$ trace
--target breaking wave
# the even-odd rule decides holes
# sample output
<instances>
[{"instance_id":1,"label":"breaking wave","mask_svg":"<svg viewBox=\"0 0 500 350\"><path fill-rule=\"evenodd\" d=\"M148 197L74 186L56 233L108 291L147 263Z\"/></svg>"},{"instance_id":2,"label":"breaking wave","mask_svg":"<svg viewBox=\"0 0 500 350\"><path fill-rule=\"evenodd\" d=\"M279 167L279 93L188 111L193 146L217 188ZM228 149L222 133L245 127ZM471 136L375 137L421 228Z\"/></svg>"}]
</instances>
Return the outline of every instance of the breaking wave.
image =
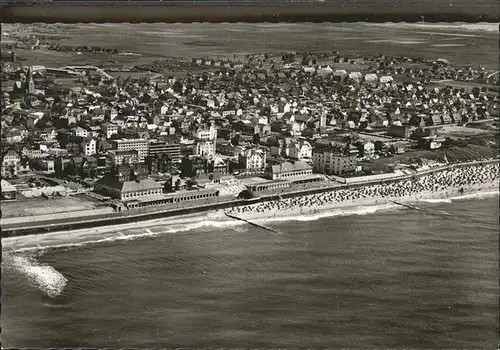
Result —
<instances>
[{"instance_id":1,"label":"breaking wave","mask_svg":"<svg viewBox=\"0 0 500 350\"><path fill-rule=\"evenodd\" d=\"M445 198L441 199L424 199L420 200L420 202L433 203L452 203L452 200L449 198Z\"/></svg>"},{"instance_id":2,"label":"breaking wave","mask_svg":"<svg viewBox=\"0 0 500 350\"><path fill-rule=\"evenodd\" d=\"M108 237L97 239L93 239L72 243L65 243L59 244L30 246L25 248L14 249L13 252L31 252L36 251L42 254L50 250L59 249L80 248L89 245L115 242L120 241L129 241L156 236L167 233L177 233L195 230L209 227L222 229L229 228L239 232L245 232L247 229L240 227L245 223L238 221L202 221L189 224L175 224L165 229L165 224L157 223L152 227L139 227L133 232L129 233L120 231L117 227ZM99 229L92 233L95 236ZM141 230L141 232L137 232L137 230ZM23 237L28 238L29 236ZM64 235L65 233L60 234Z\"/></svg>"},{"instance_id":3,"label":"breaking wave","mask_svg":"<svg viewBox=\"0 0 500 350\"><path fill-rule=\"evenodd\" d=\"M120 241L131 241L166 234L172 234L200 230L210 228L223 230L228 229L239 232L247 232L248 228L244 222L235 220L229 220L219 211L211 214L194 217L188 221L184 219L179 221L170 219L164 219L105 227L98 227L93 229L62 232L56 232L44 235L16 237L10 245L10 253L35 252L43 253L49 250L80 248L88 245L110 243ZM329 217L359 215L368 215L384 211L405 210L400 206L390 202L385 204L356 206L340 208L320 209L316 212L307 212L302 214L281 212L278 217L258 217L258 213L253 218L242 216L254 222L263 224L296 221L314 221ZM433 204L444 203L450 203L455 200L484 199L498 196L499 192L495 190L463 195L441 199L420 199L419 202L425 202ZM55 271L51 267L33 264L29 267L33 270L33 266L45 269L46 273Z\"/></svg>"},{"instance_id":4,"label":"breaking wave","mask_svg":"<svg viewBox=\"0 0 500 350\"><path fill-rule=\"evenodd\" d=\"M19 254L8 254L3 254L3 258L6 268L11 268L19 272L28 279L30 283L38 288L49 297L54 298L61 295L68 281L61 273L51 266L40 263L35 256Z\"/></svg>"},{"instance_id":5,"label":"breaking wave","mask_svg":"<svg viewBox=\"0 0 500 350\"><path fill-rule=\"evenodd\" d=\"M325 218L342 216L361 215L368 215L373 214L377 212L383 211L396 210L400 209L400 206L390 203L386 204L366 206L360 206L348 208L337 208L325 210L318 211L318 213L310 214L295 215L275 217L271 218L252 220L258 222L277 222L300 221L314 221Z\"/></svg>"},{"instance_id":6,"label":"breaking wave","mask_svg":"<svg viewBox=\"0 0 500 350\"><path fill-rule=\"evenodd\" d=\"M454 22L449 23L447 22L427 23L395 22L375 23L371 23L363 22L361 23L374 26L389 27L405 27L412 28L447 29L467 31L490 32L498 32L499 30L498 23L480 22L476 23Z\"/></svg>"},{"instance_id":7,"label":"breaking wave","mask_svg":"<svg viewBox=\"0 0 500 350\"><path fill-rule=\"evenodd\" d=\"M478 192L474 193L461 195L459 196L451 197L450 200L460 200L481 199L485 199L494 197L499 195L500 193L498 189L494 191Z\"/></svg>"}]
</instances>

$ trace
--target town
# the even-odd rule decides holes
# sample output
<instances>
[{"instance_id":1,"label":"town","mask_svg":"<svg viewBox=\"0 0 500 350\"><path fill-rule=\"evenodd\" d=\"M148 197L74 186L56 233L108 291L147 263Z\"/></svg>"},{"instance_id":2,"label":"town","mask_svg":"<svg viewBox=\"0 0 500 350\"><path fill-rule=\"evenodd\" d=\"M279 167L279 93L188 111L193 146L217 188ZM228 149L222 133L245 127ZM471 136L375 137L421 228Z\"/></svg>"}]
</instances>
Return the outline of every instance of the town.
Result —
<instances>
[{"instance_id":1,"label":"town","mask_svg":"<svg viewBox=\"0 0 500 350\"><path fill-rule=\"evenodd\" d=\"M160 62L130 66L119 65L50 67L38 65L24 65L15 45L2 51L2 139L1 162L3 217L72 212L106 213L145 207L178 207L185 203L210 203L232 198L249 198L267 193L284 193L301 189L330 187L334 184L390 179L426 167L449 163L498 158L498 126L499 118L498 73L481 67L455 65L445 59L425 60L417 57L351 56L336 52L284 52L280 55L264 53ZM49 50L65 50L80 55L107 50L101 48L46 45ZM25 44L34 50L43 45L38 37ZM114 50L112 54L135 55Z\"/></svg>"}]
</instances>

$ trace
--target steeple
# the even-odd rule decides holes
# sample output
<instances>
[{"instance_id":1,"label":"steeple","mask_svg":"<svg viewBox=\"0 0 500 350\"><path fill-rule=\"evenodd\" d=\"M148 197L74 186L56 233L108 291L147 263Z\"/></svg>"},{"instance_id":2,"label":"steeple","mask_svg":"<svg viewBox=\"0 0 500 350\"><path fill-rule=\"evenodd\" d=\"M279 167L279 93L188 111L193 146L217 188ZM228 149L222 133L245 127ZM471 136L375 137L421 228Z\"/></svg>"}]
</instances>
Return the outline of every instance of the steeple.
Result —
<instances>
[{"instance_id":1,"label":"steeple","mask_svg":"<svg viewBox=\"0 0 500 350\"><path fill-rule=\"evenodd\" d=\"M26 93L29 94L35 94L35 86L33 78L32 69L31 65L28 69L27 78Z\"/></svg>"}]
</instances>

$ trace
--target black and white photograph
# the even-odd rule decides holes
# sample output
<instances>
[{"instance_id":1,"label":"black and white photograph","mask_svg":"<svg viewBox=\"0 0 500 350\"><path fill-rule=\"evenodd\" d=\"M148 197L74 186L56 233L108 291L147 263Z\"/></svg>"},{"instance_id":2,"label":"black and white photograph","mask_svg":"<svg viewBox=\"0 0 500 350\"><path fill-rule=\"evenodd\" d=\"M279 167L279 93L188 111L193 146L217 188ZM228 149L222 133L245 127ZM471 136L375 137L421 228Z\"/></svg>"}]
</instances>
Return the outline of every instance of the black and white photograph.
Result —
<instances>
[{"instance_id":1,"label":"black and white photograph","mask_svg":"<svg viewBox=\"0 0 500 350\"><path fill-rule=\"evenodd\" d=\"M411 22L293 22L93 23L3 23L1 29L1 203L2 283L1 348L269 348L394 349L493 349L499 347L499 27L497 21L465 22L430 21L424 14Z\"/></svg>"}]
</instances>

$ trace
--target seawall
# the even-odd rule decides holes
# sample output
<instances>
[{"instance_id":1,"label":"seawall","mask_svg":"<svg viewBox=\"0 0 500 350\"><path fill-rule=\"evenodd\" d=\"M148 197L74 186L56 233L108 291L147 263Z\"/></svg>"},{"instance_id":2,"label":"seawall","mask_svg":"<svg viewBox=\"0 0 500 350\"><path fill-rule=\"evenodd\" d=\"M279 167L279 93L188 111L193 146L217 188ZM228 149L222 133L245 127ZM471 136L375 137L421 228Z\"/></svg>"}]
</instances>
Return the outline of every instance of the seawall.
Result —
<instances>
[{"instance_id":1,"label":"seawall","mask_svg":"<svg viewBox=\"0 0 500 350\"><path fill-rule=\"evenodd\" d=\"M230 199L213 203L193 206L186 202L186 206L178 209L162 209L159 207L152 207L145 211L142 207L141 212L133 210L120 212L116 212L92 216L42 221L35 221L27 223L21 223L2 225L2 237L10 237L44 233L77 229L81 229L130 223L134 222L152 220L161 218L174 217L190 214L194 214L214 210L227 209L232 207L253 204L262 202L278 200L281 198L288 198L337 190L353 188L369 185L396 182L426 175L432 173L450 169L490 164L499 162L499 159L484 161L477 161L466 163L448 165L431 169L418 173L397 177L393 177L370 182L363 182L344 184L335 184L331 186L312 188L297 189L296 191L280 192L260 196L260 197L248 200L240 199Z\"/></svg>"}]
</instances>

